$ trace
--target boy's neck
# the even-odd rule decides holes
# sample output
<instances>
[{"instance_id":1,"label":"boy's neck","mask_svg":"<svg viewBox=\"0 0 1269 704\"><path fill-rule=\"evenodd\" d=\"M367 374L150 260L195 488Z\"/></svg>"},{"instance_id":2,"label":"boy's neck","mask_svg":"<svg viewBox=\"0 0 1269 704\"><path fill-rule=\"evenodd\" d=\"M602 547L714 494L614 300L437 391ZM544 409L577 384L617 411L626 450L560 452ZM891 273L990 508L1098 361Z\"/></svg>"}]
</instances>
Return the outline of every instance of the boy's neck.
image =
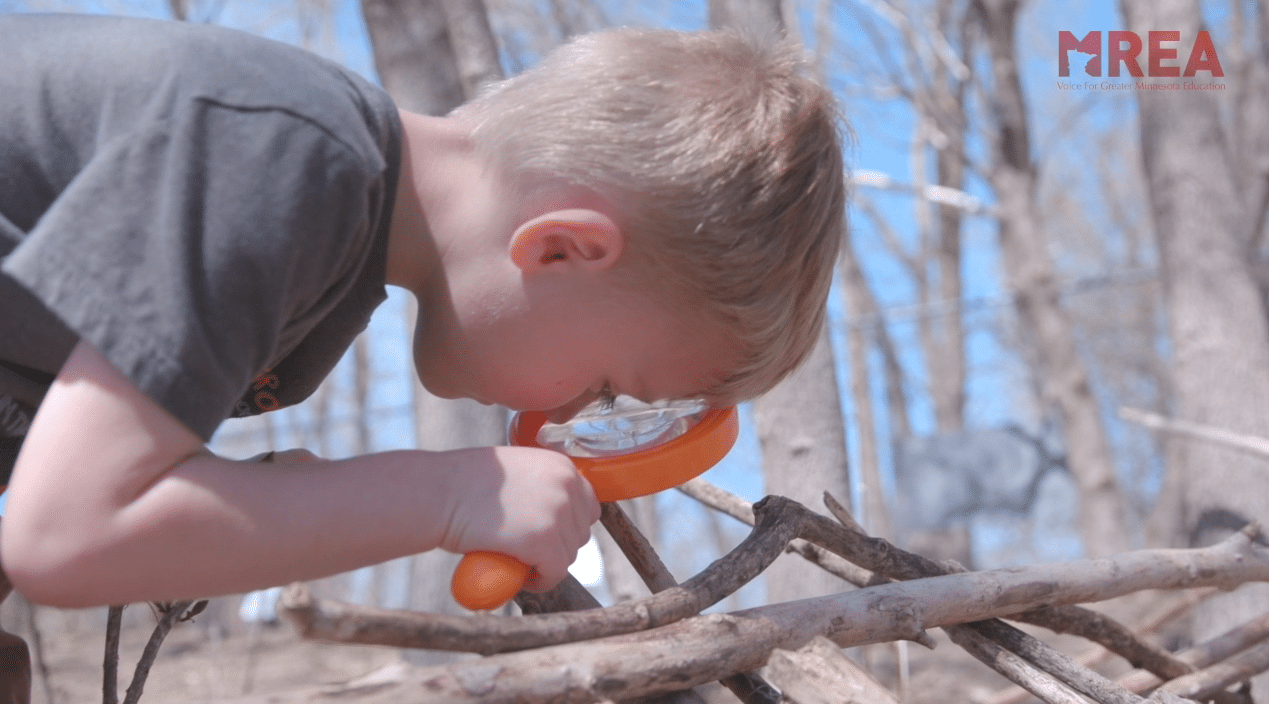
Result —
<instances>
[{"instance_id":1,"label":"boy's neck","mask_svg":"<svg viewBox=\"0 0 1269 704\"><path fill-rule=\"evenodd\" d=\"M406 288L421 298L444 277L443 261L478 245L479 233L471 229L501 210L489 171L471 144L467 129L452 119L427 116L400 110L403 131L401 168L390 233L386 283Z\"/></svg>"}]
</instances>

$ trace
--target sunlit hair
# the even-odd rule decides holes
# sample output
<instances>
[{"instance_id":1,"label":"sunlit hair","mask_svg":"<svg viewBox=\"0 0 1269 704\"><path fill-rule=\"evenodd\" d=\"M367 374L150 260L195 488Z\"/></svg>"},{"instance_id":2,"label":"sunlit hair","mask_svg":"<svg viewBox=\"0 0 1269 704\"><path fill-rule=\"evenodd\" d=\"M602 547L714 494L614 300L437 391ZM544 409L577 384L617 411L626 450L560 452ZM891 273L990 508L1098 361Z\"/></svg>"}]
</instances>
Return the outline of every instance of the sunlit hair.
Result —
<instances>
[{"instance_id":1,"label":"sunlit hair","mask_svg":"<svg viewBox=\"0 0 1269 704\"><path fill-rule=\"evenodd\" d=\"M614 206L628 241L622 264L629 260L647 289L650 281L662 303L697 316L692 324L717 323L739 347L739 363L706 396L718 403L744 400L764 393L800 364L813 348L823 322L833 267L845 224L845 189L840 118L832 95L808 75L801 48L788 40L760 40L729 31L685 33L667 30L617 29L583 36L553 51L538 66L497 85L453 114L470 125L476 146L520 180L549 179L593 190Z\"/></svg>"}]
</instances>

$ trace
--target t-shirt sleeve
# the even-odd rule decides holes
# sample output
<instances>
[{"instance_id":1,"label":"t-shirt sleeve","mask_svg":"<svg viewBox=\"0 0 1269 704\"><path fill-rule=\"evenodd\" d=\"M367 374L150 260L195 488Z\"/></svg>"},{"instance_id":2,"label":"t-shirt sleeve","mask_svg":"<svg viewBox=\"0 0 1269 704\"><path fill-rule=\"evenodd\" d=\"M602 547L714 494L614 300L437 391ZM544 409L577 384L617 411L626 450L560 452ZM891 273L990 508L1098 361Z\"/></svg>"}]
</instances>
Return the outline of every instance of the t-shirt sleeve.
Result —
<instances>
[{"instance_id":1,"label":"t-shirt sleeve","mask_svg":"<svg viewBox=\"0 0 1269 704\"><path fill-rule=\"evenodd\" d=\"M103 144L30 233L3 263L4 271L35 294L76 333L96 347L142 391L207 440L255 376L286 351L281 347L297 335L295 321L316 321L369 251L371 201L384 195L382 165L371 164L319 125L282 110L238 107L201 99Z\"/></svg>"}]
</instances>

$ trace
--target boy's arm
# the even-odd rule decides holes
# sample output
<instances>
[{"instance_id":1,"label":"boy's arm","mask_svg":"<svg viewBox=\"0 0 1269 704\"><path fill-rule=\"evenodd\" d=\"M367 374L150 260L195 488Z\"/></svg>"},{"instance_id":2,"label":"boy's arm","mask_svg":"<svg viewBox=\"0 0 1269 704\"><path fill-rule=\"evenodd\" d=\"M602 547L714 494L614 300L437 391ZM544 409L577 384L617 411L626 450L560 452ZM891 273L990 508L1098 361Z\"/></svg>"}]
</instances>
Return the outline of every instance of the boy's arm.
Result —
<instances>
[{"instance_id":1,"label":"boy's arm","mask_svg":"<svg viewBox=\"0 0 1269 704\"><path fill-rule=\"evenodd\" d=\"M91 345L80 342L49 391L28 434L12 478L0 539L0 558L17 587L34 601L67 607L211 596L319 577L439 547L458 552L492 548L536 567L530 586L541 590L559 582L599 513L592 490L562 454L530 448L480 448L447 452L398 451L329 462L263 464L228 460L212 455L192 432L138 390Z\"/></svg>"}]
</instances>

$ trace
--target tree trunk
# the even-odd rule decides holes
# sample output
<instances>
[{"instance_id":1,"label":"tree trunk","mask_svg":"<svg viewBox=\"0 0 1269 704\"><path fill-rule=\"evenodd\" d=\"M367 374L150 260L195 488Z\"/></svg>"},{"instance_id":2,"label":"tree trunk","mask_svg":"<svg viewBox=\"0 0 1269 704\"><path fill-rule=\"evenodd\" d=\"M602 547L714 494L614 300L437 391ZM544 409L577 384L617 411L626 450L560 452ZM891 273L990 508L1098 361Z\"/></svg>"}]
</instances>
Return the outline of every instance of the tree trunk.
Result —
<instances>
[{"instance_id":1,"label":"tree trunk","mask_svg":"<svg viewBox=\"0 0 1269 704\"><path fill-rule=\"evenodd\" d=\"M383 85L401 108L430 115L444 115L460 104L481 82L501 76L494 43L482 0L363 0L362 8L373 45L376 67ZM448 401L434 397L413 380L417 444L421 449L440 450L505 443L506 409L484 406L470 400ZM415 556L410 578L410 609L443 613L458 613L462 611L450 596L449 581L459 557L439 550ZM407 651L407 659L416 664L433 664L454 659L452 655L421 651ZM463 28L451 39L450 17ZM407 327L413 332L414 308L411 304Z\"/></svg>"},{"instance_id":2,"label":"tree trunk","mask_svg":"<svg viewBox=\"0 0 1269 704\"><path fill-rule=\"evenodd\" d=\"M484 0L443 0L442 4L449 29L450 43L454 53L464 95L468 99L474 97L483 85L499 80L503 77L496 40L491 29Z\"/></svg>"},{"instance_id":3,"label":"tree trunk","mask_svg":"<svg viewBox=\"0 0 1269 704\"><path fill-rule=\"evenodd\" d=\"M814 350L806 363L774 389L753 402L754 419L763 454L763 469L766 493L786 496L813 507L822 507L822 493L827 490L845 502L850 496L844 423L828 326L821 331ZM833 593L845 589L845 582L811 566L794 556L785 555L764 573L768 601L773 603ZM709 22L713 28L728 26L759 34L783 35L785 27L778 0L709 0Z\"/></svg>"},{"instance_id":4,"label":"tree trunk","mask_svg":"<svg viewBox=\"0 0 1269 704\"><path fill-rule=\"evenodd\" d=\"M893 541L889 513L881 487L877 431L873 409L873 390L871 385L868 360L872 341L870 331L884 335L885 331L876 302L854 250L852 239L848 233L843 239L838 271L846 318L850 321L847 332L850 360L850 382L858 432L860 482L862 486L862 515L857 518L868 534ZM847 497L841 495L840 500L845 501Z\"/></svg>"},{"instance_id":5,"label":"tree trunk","mask_svg":"<svg viewBox=\"0 0 1269 704\"><path fill-rule=\"evenodd\" d=\"M448 29L445 10L440 0L362 0L362 10L373 47L376 70L384 87L401 108L414 112L431 115L444 115L464 101L464 92Z\"/></svg>"},{"instance_id":6,"label":"tree trunk","mask_svg":"<svg viewBox=\"0 0 1269 704\"><path fill-rule=\"evenodd\" d=\"M1037 176L1031 157L1026 109L1019 72L1014 35L1020 0L976 0L989 46L992 74L991 109L997 124L993 136L993 163L988 179L997 197L999 213L999 239L1007 287L1015 293L1018 319L1037 364L1045 403L1056 410L1063 426L1069 468L1079 489L1081 534L1086 554L1095 558L1127 550L1131 544L1109 442L1087 373L1079 357L1071 325L1060 303L1054 265L1047 249L1035 198Z\"/></svg>"},{"instance_id":7,"label":"tree trunk","mask_svg":"<svg viewBox=\"0 0 1269 704\"><path fill-rule=\"evenodd\" d=\"M1269 438L1269 333L1265 308L1247 264L1245 243L1249 228L1242 190L1235 178L1216 97L1208 92L1138 91L1140 135L1169 316L1177 417L1245 434ZM1251 520L1269 521L1269 462L1205 443L1175 442L1168 457L1177 462L1168 468L1181 488L1181 514L1173 524L1179 544L1209 544ZM1128 27L1138 33L1163 27L1181 32L1180 46L1190 46L1202 25L1199 5L1193 0L1121 0ZM1269 587L1256 584L1207 603L1195 619L1199 637L1263 611L1269 600Z\"/></svg>"}]
</instances>

